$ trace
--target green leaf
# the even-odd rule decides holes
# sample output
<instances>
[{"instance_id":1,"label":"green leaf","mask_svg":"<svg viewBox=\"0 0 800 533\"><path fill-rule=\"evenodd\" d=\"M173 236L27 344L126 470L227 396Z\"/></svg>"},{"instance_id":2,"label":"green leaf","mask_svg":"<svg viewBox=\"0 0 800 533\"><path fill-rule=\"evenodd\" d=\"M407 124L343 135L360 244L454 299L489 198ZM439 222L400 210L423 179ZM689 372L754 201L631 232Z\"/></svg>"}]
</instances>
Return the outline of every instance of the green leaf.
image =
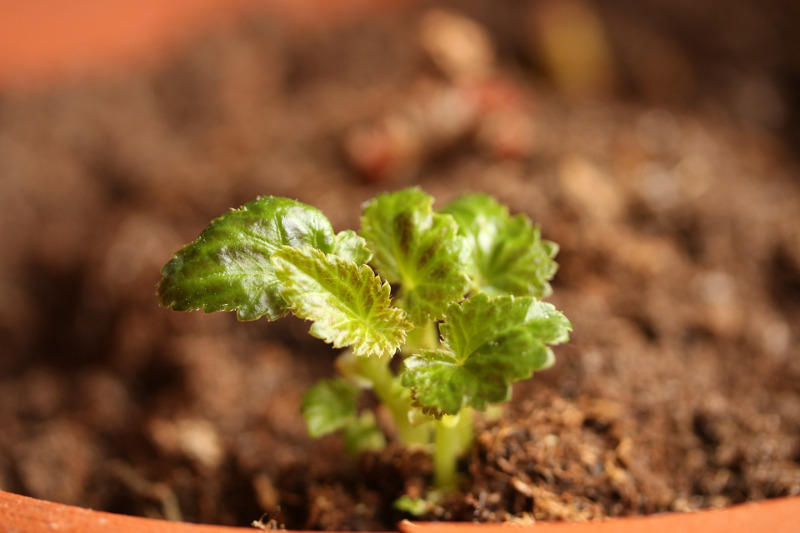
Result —
<instances>
[{"instance_id":1,"label":"green leaf","mask_svg":"<svg viewBox=\"0 0 800 533\"><path fill-rule=\"evenodd\" d=\"M300 249L286 246L273 253L271 260L283 289L282 294L291 310L299 317L314 321L309 332L338 348L350 346L356 356L392 356L405 340L407 331L413 328L402 310L392 306L389 284L381 282L368 265L359 265L353 261L308 247Z\"/></svg>"},{"instance_id":2,"label":"green leaf","mask_svg":"<svg viewBox=\"0 0 800 533\"><path fill-rule=\"evenodd\" d=\"M439 417L445 414L456 414L465 404L481 410L491 403L506 401L509 397L511 383L531 377L533 371L545 368L553 364L554 356L546 345L566 342L572 325L554 306L531 297L499 296L491 297L479 293L460 304L451 304L441 327L443 347L437 350L425 350L406 359L402 381L404 386L411 388L414 399L422 409Z\"/></svg>"},{"instance_id":3,"label":"green leaf","mask_svg":"<svg viewBox=\"0 0 800 533\"><path fill-rule=\"evenodd\" d=\"M398 510L419 518L424 516L435 508L435 503L421 497L412 497L406 494L404 494L396 500L393 505Z\"/></svg>"},{"instance_id":4,"label":"green leaf","mask_svg":"<svg viewBox=\"0 0 800 533\"><path fill-rule=\"evenodd\" d=\"M383 433L378 426L373 411L365 410L356 419L344 427L343 438L345 451L350 454L356 454L365 451L375 451L383 449L386 445L386 441Z\"/></svg>"},{"instance_id":5,"label":"green leaf","mask_svg":"<svg viewBox=\"0 0 800 533\"><path fill-rule=\"evenodd\" d=\"M409 188L398 192L381 195L367 204L363 212L361 233L374 253L372 263L386 280L393 284L399 284L398 304L406 310L415 324L422 324L432 319L439 319L450 304L461 299L467 290L469 281L465 270L468 252L465 240L457 234L458 226L450 215L435 214L432 210L433 198L417 188Z\"/></svg>"},{"instance_id":6,"label":"green leaf","mask_svg":"<svg viewBox=\"0 0 800 533\"><path fill-rule=\"evenodd\" d=\"M312 438L317 438L345 427L356 420L356 413L357 401L360 391L356 386L341 378L333 378L320 381L306 391L302 398L301 411L306 421L309 434Z\"/></svg>"},{"instance_id":7,"label":"green leaf","mask_svg":"<svg viewBox=\"0 0 800 533\"><path fill-rule=\"evenodd\" d=\"M345 230L338 233L335 238L332 252L336 255L353 261L360 265L365 264L371 259L372 255L371 251L367 247L366 240L361 237L355 232L351 230Z\"/></svg>"},{"instance_id":8,"label":"green leaf","mask_svg":"<svg viewBox=\"0 0 800 533\"><path fill-rule=\"evenodd\" d=\"M276 250L286 245L294 247L309 246L329 253L334 247L334 232L328 219L317 209L287 198L265 197L251 202L212 221L196 240L182 248L162 269L163 278L158 285L158 295L161 304L175 310L236 311L240 320L252 320L265 315L272 321L288 312L270 258Z\"/></svg>"},{"instance_id":9,"label":"green leaf","mask_svg":"<svg viewBox=\"0 0 800 533\"><path fill-rule=\"evenodd\" d=\"M486 194L469 194L458 198L447 205L442 211L453 216L458 223L460 233L468 239L471 251L471 262L469 273L481 290L491 295L511 294L516 295L531 295L539 298L547 296L552 292L549 281L557 271L557 265L553 259L559 249L555 243L541 239L539 229L524 215L509 216L508 208Z\"/></svg>"}]
</instances>

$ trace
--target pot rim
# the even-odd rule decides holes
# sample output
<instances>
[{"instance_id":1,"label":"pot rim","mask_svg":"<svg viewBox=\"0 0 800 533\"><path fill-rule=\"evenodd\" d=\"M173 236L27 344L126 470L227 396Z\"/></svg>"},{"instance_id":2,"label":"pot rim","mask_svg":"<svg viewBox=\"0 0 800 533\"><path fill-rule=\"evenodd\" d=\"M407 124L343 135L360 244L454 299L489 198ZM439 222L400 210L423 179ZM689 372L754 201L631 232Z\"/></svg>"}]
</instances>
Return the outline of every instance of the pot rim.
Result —
<instances>
[{"instance_id":1,"label":"pot rim","mask_svg":"<svg viewBox=\"0 0 800 533\"><path fill-rule=\"evenodd\" d=\"M692 533L750 533L754 531L769 531L773 533L795 533L800 519L800 495L734 505L726 508L685 513L671 513L611 519L598 522L569 523L565 522L541 522L517 525L484 523L478 524L458 522L420 522L404 521L397 525L400 533L508 533L508 527L514 527L514 533L538 532L543 531L557 533L671 533L677 531ZM240 533L254 530L251 528L184 523L116 514L45 501L0 490L0 529L22 533L65 532L88 533L113 531L117 533Z\"/></svg>"}]
</instances>

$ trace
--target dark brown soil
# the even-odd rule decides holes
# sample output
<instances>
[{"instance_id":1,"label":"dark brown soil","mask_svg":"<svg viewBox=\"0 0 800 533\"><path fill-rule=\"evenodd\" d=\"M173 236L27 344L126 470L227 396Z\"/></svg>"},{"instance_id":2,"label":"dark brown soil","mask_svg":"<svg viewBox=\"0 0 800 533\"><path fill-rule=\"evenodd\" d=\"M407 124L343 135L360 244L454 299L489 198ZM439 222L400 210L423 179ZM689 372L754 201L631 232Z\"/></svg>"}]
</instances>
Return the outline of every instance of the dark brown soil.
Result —
<instances>
[{"instance_id":1,"label":"dark brown soil","mask_svg":"<svg viewBox=\"0 0 800 533\"><path fill-rule=\"evenodd\" d=\"M571 344L557 348L558 365L517 386L501 420L480 420L475 446L463 464L463 492L445 499L428 517L452 520L575 520L710 507L800 493L800 169L790 150L798 102L789 89L799 70L779 25L759 50L725 41L743 21L770 25L789 4L733 2L716 42L706 30L714 12L648 1L633 9L620 0L594 12L611 32L614 82L590 84L571 97L547 76L531 40L528 4L470 2L470 9L492 30L500 58L492 77L511 93L512 114L524 117L531 144L504 151L503 128L491 128L492 115L480 115L453 136L417 129L427 150L392 167L354 169L344 147L352 129L413 108L436 109L429 92L452 87L422 51L416 37L421 10L306 34L256 16L207 36L156 72L125 72L34 93L11 89L0 95L0 477L0 489L115 512L242 526L261 518L290 528L391 529L404 515L391 506L397 496L423 494L431 471L426 453L391 445L384 453L348 458L335 436L312 442L298 412L300 395L313 380L331 374L334 354L297 320L239 323L229 314L176 313L157 307L154 291L160 268L182 244L194 239L211 218L260 194L292 196L323 209L337 229L357 228L361 202L384 190L417 183L442 202L466 190L487 191L540 223L545 237L561 244L553 302L571 318L575 330Z\"/></svg>"}]
</instances>

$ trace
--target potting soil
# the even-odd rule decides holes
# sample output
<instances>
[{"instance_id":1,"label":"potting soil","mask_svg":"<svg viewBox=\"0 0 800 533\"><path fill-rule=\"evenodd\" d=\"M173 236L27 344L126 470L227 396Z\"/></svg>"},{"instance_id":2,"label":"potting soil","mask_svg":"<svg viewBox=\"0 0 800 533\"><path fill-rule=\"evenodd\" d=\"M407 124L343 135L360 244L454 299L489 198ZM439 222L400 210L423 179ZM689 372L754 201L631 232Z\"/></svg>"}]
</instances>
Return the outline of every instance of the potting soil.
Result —
<instances>
[{"instance_id":1,"label":"potting soil","mask_svg":"<svg viewBox=\"0 0 800 533\"><path fill-rule=\"evenodd\" d=\"M417 184L442 203L465 191L485 191L539 223L544 237L561 245L552 301L575 325L571 342L556 348L557 365L518 385L500 418L478 417L476 443L461 463L461 491L432 503L422 518L469 521L594 520L612 516L701 509L800 493L800 175L790 130L800 104L776 74L797 59L773 40L728 47L724 37L783 23L776 6L733 2L729 16L715 21L713 8L684 11L648 1L640 7L574 1L578 18L548 18L555 3L469 2L433 13L429 4L331 27L302 30L259 15L208 33L158 69L115 72L34 91L6 88L0 97L0 489L101 510L207 523L247 525L254 521L291 528L390 530L406 515L392 504L400 497L425 498L432 474L425 450L401 448L379 410L390 444L385 451L347 456L337 435L312 441L299 414L300 396L314 380L332 375L335 351L307 334L308 324L292 318L238 323L232 314L175 313L157 306L155 291L160 267L213 218L262 194L293 197L322 209L338 230L359 227L360 204L380 192ZM536 38L567 19L601 23L607 55L591 57L576 82L574 61L553 59L560 46ZM452 22L456 35L485 35L487 39L461 67L434 55ZM712 19L721 33L706 32Z\"/></svg>"}]
</instances>

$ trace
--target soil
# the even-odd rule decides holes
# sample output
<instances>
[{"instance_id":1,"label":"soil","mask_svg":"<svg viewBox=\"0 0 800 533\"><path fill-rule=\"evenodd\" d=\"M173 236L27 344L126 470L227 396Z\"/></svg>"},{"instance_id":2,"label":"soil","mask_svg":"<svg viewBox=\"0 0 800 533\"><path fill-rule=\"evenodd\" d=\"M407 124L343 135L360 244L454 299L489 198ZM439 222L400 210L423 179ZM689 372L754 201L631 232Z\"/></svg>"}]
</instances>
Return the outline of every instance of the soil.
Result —
<instances>
[{"instance_id":1,"label":"soil","mask_svg":"<svg viewBox=\"0 0 800 533\"><path fill-rule=\"evenodd\" d=\"M336 436L310 440L298 411L301 394L314 380L333 374L334 351L307 335L307 324L291 319L238 323L232 314L175 313L157 306L154 291L161 266L218 214L261 195L290 196L321 208L337 229L358 228L359 204L381 191L416 184L443 202L464 191L484 190L541 224L543 235L561 246L552 300L574 323L573 341L556 349L556 366L517 386L500 419L479 418L476 444L463 462L462 492L445 498L424 518L473 521L592 520L613 516L714 507L800 493L800 170L791 149L799 102L791 89L799 70L779 2L733 2L714 39L708 31L715 10L653 1L631 6L621 0L602 4L571 2L578 18L547 18L559 3L459 3L490 32L498 59L466 83L426 54L418 28L430 5L302 33L258 14L216 29L158 69L119 72L36 91L6 89L0 96L0 423L0 489L120 513L243 526L255 520L289 528L391 530L405 515L391 505L401 495L421 496L430 480L430 461L423 450L402 448L392 441L384 452L347 457ZM567 70L599 73L574 84L546 69L549 46L530 38L538 20L600 22L610 58L567 64ZM381 129L397 117L407 125L413 151ZM465 117L446 105L452 95L474 104ZM725 35L751 35L761 48L726 39Z\"/></svg>"}]
</instances>

